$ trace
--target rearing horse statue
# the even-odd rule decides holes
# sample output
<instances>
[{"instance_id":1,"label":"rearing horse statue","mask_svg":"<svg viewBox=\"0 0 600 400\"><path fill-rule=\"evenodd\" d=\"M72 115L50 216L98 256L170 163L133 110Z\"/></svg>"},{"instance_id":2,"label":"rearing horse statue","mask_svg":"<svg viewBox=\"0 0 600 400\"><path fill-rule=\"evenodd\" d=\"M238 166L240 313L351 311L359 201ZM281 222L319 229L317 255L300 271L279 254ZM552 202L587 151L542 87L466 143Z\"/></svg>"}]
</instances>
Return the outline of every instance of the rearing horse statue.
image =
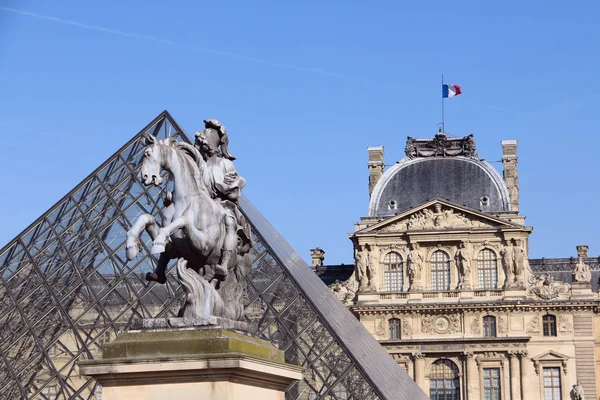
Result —
<instances>
[{"instance_id":1,"label":"rearing horse statue","mask_svg":"<svg viewBox=\"0 0 600 400\"><path fill-rule=\"evenodd\" d=\"M160 141L150 135L141 140L146 147L142 161L141 172L142 184L159 186L163 181L160 173L165 169L172 177L174 185L172 194L168 194L162 214L163 226L159 226L154 217L149 214L140 215L127 234L127 258L131 261L139 252L139 239L143 230L147 231L153 242L151 254L160 254L156 270L146 275L147 280L165 283L166 279L165 270L170 259L178 259L177 273L186 291L186 303L180 313L187 317L206 318L212 315L237 320L243 316L242 299L245 273L239 270L238 262L244 259L243 255L238 256L236 247L224 248L224 242L232 243L231 234L235 239L236 231L226 220L227 213L223 206L210 195L210 188L214 185L213 178L200 152L193 146L170 138ZM230 253L224 258L224 252Z\"/></svg>"}]
</instances>

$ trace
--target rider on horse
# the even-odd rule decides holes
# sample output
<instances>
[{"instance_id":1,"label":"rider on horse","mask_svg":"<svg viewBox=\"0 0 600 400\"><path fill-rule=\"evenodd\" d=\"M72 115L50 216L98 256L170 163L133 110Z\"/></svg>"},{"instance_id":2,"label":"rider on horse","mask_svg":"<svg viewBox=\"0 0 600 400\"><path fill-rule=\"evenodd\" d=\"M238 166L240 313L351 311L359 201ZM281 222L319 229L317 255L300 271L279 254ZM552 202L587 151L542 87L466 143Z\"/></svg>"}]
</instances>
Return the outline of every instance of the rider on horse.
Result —
<instances>
[{"instance_id":1,"label":"rider on horse","mask_svg":"<svg viewBox=\"0 0 600 400\"><path fill-rule=\"evenodd\" d=\"M207 169L210 173L210 183L209 191L213 199L221 204L225 211L225 228L226 234L222 251L221 260L216 267L215 276L221 279L228 275L227 265L231 265L230 261L235 252L239 256L246 254L252 247L251 227L239 210L238 205L238 200L241 195L241 191L246 183L245 179L238 174L232 161L236 159L228 152L228 136L224 127L216 120L204 120L205 126L204 130L196 132L194 146L201 154L207 165ZM237 252L233 251L237 245Z\"/></svg>"}]
</instances>

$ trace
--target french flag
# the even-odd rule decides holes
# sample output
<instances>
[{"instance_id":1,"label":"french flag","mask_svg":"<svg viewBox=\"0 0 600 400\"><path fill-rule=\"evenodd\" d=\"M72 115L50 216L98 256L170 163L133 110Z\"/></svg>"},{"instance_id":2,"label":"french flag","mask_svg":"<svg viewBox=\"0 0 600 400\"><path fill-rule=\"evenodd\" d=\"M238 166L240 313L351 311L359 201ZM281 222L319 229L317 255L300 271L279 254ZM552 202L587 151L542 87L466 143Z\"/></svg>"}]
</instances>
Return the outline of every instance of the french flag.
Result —
<instances>
[{"instance_id":1,"label":"french flag","mask_svg":"<svg viewBox=\"0 0 600 400\"><path fill-rule=\"evenodd\" d=\"M461 94L461 87L455 84L443 84L442 87L442 94L443 98L454 97Z\"/></svg>"}]
</instances>

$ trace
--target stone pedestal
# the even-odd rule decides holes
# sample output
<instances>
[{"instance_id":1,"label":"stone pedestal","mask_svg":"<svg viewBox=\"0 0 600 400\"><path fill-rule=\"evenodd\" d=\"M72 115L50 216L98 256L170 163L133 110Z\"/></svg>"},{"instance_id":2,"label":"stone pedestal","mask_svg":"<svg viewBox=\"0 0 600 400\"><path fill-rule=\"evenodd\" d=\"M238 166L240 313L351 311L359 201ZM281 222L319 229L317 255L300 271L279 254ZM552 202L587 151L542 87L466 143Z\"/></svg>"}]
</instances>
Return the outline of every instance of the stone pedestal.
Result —
<instances>
[{"instance_id":1,"label":"stone pedestal","mask_svg":"<svg viewBox=\"0 0 600 400\"><path fill-rule=\"evenodd\" d=\"M587 282L573 282L571 285L571 297L574 298L582 297L583 298L587 298L592 297L592 288L591 283Z\"/></svg>"},{"instance_id":2,"label":"stone pedestal","mask_svg":"<svg viewBox=\"0 0 600 400\"><path fill-rule=\"evenodd\" d=\"M214 399L219 400L240 399L283 400L286 388L295 381L302 379L302 368L284 362L283 351L276 349L269 342L252 337L246 334L220 329L188 329L184 330L143 331L123 333L103 348L103 359L86 361L79 364L81 374L92 376L103 386L103 400L171 399Z\"/></svg>"}]
</instances>

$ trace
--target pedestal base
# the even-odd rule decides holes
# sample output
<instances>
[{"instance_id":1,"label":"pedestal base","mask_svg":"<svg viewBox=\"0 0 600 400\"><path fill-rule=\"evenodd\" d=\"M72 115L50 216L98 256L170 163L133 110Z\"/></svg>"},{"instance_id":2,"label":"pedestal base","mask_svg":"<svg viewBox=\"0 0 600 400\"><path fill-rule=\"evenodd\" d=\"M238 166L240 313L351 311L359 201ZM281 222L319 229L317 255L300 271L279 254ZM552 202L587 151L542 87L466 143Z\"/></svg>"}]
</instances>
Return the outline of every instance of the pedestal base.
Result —
<instances>
[{"instance_id":1,"label":"pedestal base","mask_svg":"<svg viewBox=\"0 0 600 400\"><path fill-rule=\"evenodd\" d=\"M92 376L103 386L103 400L132 399L163 399L175 398L179 400L194 399L248 399L283 400L286 388L295 381L302 379L302 368L284 362L282 351L275 348L269 342L238 333L220 329L188 330L125 332L103 348L103 359L83 362L79 364L81 374Z\"/></svg>"}]
</instances>

